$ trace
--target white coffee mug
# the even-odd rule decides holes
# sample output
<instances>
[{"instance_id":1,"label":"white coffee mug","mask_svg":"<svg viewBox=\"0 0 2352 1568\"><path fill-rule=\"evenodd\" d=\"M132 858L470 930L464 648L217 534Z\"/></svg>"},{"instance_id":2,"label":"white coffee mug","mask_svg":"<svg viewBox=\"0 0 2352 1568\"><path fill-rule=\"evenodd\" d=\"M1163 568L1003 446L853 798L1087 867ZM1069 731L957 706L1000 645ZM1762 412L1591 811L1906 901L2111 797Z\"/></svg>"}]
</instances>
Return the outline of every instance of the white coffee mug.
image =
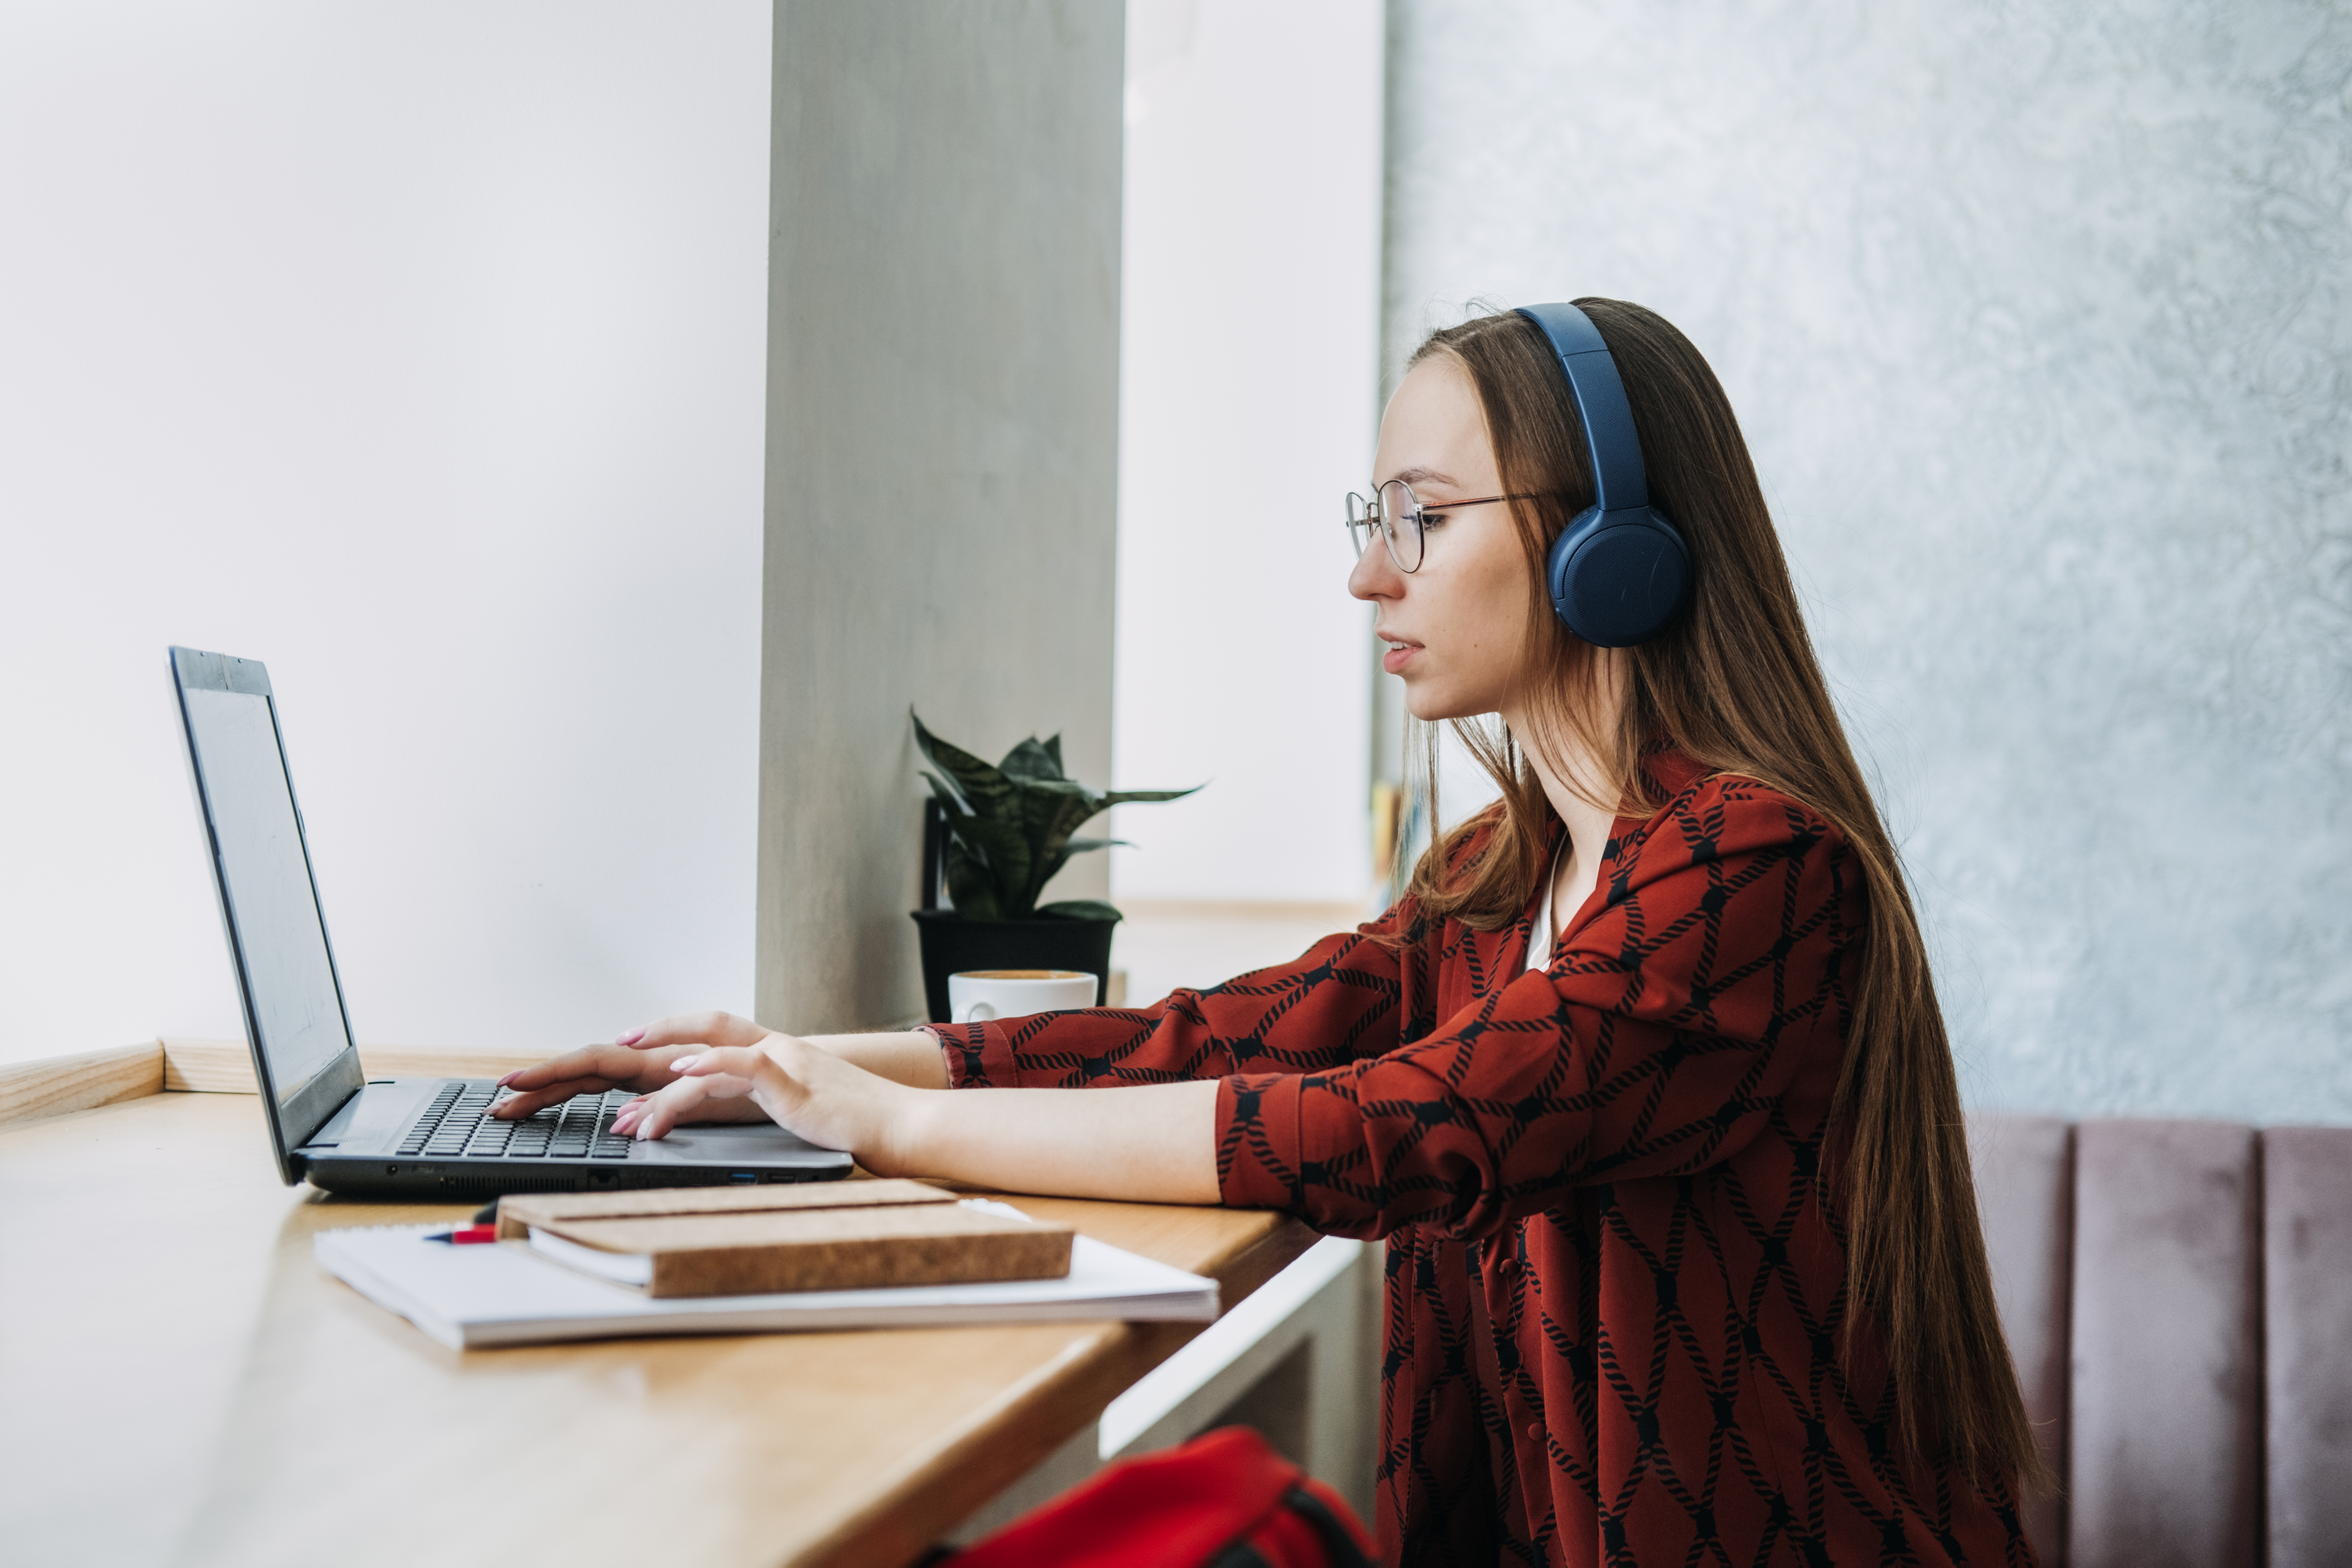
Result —
<instances>
[{"instance_id":1,"label":"white coffee mug","mask_svg":"<svg viewBox=\"0 0 2352 1568\"><path fill-rule=\"evenodd\" d=\"M1004 969L952 973L949 977L951 1020L960 1024L1014 1018L1038 1013L1094 1006L1097 993L1098 976L1082 972L1034 969Z\"/></svg>"}]
</instances>

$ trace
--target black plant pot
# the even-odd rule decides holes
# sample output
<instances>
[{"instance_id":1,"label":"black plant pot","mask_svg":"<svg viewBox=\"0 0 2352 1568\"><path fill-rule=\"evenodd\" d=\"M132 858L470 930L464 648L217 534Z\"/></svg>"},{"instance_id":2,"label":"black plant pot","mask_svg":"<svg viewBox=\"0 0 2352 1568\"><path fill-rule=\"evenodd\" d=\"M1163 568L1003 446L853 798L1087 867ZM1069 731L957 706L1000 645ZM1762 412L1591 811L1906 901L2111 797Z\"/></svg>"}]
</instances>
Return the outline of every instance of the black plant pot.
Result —
<instances>
[{"instance_id":1,"label":"black plant pot","mask_svg":"<svg viewBox=\"0 0 2352 1568\"><path fill-rule=\"evenodd\" d=\"M1104 1005L1115 921L1055 918L992 921L964 920L951 910L913 910L911 917L918 923L929 1017L935 1022L951 1021L948 977L957 972L988 969L1057 969L1094 973L1097 980L1095 1005Z\"/></svg>"}]
</instances>

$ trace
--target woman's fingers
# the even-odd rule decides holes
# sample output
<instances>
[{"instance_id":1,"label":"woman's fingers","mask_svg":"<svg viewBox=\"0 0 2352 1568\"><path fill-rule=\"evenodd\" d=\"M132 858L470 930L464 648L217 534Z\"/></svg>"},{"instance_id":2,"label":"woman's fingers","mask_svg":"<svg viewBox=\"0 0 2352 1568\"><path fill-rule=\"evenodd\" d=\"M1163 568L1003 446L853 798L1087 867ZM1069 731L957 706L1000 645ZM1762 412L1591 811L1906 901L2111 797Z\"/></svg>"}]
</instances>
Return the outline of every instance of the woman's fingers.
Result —
<instances>
[{"instance_id":1,"label":"woman's fingers","mask_svg":"<svg viewBox=\"0 0 2352 1568\"><path fill-rule=\"evenodd\" d=\"M641 1140L662 1138L680 1123L709 1117L712 1102L740 1098L749 1093L752 1086L749 1079L715 1070L682 1078L667 1088L626 1107L615 1119L615 1131Z\"/></svg>"},{"instance_id":2,"label":"woman's fingers","mask_svg":"<svg viewBox=\"0 0 2352 1568\"><path fill-rule=\"evenodd\" d=\"M587 1078L597 1073L604 1065L604 1055L614 1047L593 1046L562 1054L528 1068L509 1072L499 1080L499 1086L527 1090L542 1088L554 1083Z\"/></svg>"},{"instance_id":3,"label":"woman's fingers","mask_svg":"<svg viewBox=\"0 0 2352 1568\"><path fill-rule=\"evenodd\" d=\"M678 1112L671 1125L758 1122L768 1120L764 1110L754 1100L747 1097L727 1099L706 1092L689 1110ZM653 1100L653 1096L642 1096L624 1106L614 1119L614 1132L624 1136L633 1135ZM697 1080L708 1085L712 1079Z\"/></svg>"},{"instance_id":4,"label":"woman's fingers","mask_svg":"<svg viewBox=\"0 0 2352 1568\"><path fill-rule=\"evenodd\" d=\"M648 1093L675 1080L668 1051L648 1055L634 1050L602 1047L603 1054L575 1053L508 1075L499 1083L518 1092L495 1105L492 1114L506 1119L521 1117L583 1093L600 1093L617 1087Z\"/></svg>"},{"instance_id":5,"label":"woman's fingers","mask_svg":"<svg viewBox=\"0 0 2352 1568\"><path fill-rule=\"evenodd\" d=\"M496 1104L490 1112L496 1118L511 1119L526 1117L545 1107L562 1103L579 1094L600 1093L615 1087L624 1087L623 1081L602 1077L592 1076L564 1080L539 1089L520 1093Z\"/></svg>"},{"instance_id":6,"label":"woman's fingers","mask_svg":"<svg viewBox=\"0 0 2352 1568\"><path fill-rule=\"evenodd\" d=\"M613 1045L584 1047L509 1073L499 1080L499 1086L516 1090L516 1095L495 1107L492 1114L508 1119L520 1117L583 1093L598 1092L615 1087L646 1090L661 1088L675 1078L667 1065L674 1051L653 1050L617 1042ZM643 1031L631 1031L622 1041L642 1035Z\"/></svg>"},{"instance_id":7,"label":"woman's fingers","mask_svg":"<svg viewBox=\"0 0 2352 1568\"><path fill-rule=\"evenodd\" d=\"M764 1074L781 1077L781 1070L768 1052L753 1046L713 1047L697 1054L682 1056L674 1059L670 1066L684 1079L702 1079L713 1077L725 1077L742 1081L744 1087L734 1092L748 1092L751 1085Z\"/></svg>"},{"instance_id":8,"label":"woman's fingers","mask_svg":"<svg viewBox=\"0 0 2352 1568\"><path fill-rule=\"evenodd\" d=\"M770 1032L754 1023L720 1011L665 1017L646 1026L631 1048L647 1050L668 1046L703 1046L725 1048L754 1047Z\"/></svg>"},{"instance_id":9,"label":"woman's fingers","mask_svg":"<svg viewBox=\"0 0 2352 1568\"><path fill-rule=\"evenodd\" d=\"M677 1082L648 1099L642 1112L627 1119L626 1131L637 1139L658 1139L684 1121L726 1115L716 1111L713 1103L756 1094L762 1077L781 1079L782 1075L762 1050L752 1047L710 1047L695 1056L679 1057L670 1064L680 1075ZM770 1095L760 1095L761 1102L772 1113Z\"/></svg>"},{"instance_id":10,"label":"woman's fingers","mask_svg":"<svg viewBox=\"0 0 2352 1568\"><path fill-rule=\"evenodd\" d=\"M665 1091L677 1081L673 1058L716 1049L751 1057L769 1032L752 1022L719 1011L667 1017L621 1035L612 1045L583 1047L505 1075L499 1082L517 1092L493 1108L492 1115L508 1120L521 1118L579 1095L622 1088L650 1093ZM659 1137L687 1115L688 1108L749 1092L748 1083L722 1090L715 1086L665 1103L659 1131L644 1132L641 1136ZM645 1127L649 1111L640 1110L633 1124ZM719 1119L738 1120L731 1108Z\"/></svg>"},{"instance_id":11,"label":"woman's fingers","mask_svg":"<svg viewBox=\"0 0 2352 1568\"><path fill-rule=\"evenodd\" d=\"M690 1083L684 1081L625 1108L616 1116L614 1128L615 1134L644 1140L662 1138L690 1113L710 1092L705 1083L698 1080Z\"/></svg>"},{"instance_id":12,"label":"woman's fingers","mask_svg":"<svg viewBox=\"0 0 2352 1568\"><path fill-rule=\"evenodd\" d=\"M664 1020L647 1027L642 1045L674 1047L664 1071L673 1080L627 1104L616 1114L614 1131L640 1140L658 1139L688 1121L753 1120L760 1112L821 1146L858 1151L873 1140L869 1135L885 1127L898 1100L917 1094L798 1040L723 1015L704 1015L690 1018Z\"/></svg>"}]
</instances>

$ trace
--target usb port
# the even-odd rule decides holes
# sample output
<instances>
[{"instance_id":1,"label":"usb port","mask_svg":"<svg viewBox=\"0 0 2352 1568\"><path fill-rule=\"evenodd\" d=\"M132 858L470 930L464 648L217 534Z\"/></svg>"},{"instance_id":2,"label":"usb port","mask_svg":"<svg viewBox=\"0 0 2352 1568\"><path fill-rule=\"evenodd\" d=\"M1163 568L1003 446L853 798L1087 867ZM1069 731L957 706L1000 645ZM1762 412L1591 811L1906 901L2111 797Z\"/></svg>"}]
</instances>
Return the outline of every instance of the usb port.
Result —
<instances>
[{"instance_id":1,"label":"usb port","mask_svg":"<svg viewBox=\"0 0 2352 1568\"><path fill-rule=\"evenodd\" d=\"M758 1183L759 1178L755 1172L737 1172L730 1173L728 1179L732 1184L750 1184Z\"/></svg>"}]
</instances>

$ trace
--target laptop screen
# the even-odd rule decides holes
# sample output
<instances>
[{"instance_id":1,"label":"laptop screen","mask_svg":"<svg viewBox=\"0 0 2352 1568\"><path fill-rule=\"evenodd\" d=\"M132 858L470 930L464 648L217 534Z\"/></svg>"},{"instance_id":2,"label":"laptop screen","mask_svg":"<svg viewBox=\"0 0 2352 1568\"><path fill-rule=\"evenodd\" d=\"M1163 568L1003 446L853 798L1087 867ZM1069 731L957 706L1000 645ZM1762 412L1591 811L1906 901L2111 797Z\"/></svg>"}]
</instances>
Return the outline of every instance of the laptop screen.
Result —
<instances>
[{"instance_id":1,"label":"laptop screen","mask_svg":"<svg viewBox=\"0 0 2352 1568\"><path fill-rule=\"evenodd\" d=\"M223 660L206 669L219 655L178 660L190 750L210 831L217 885L243 984L248 1026L289 1148L298 1147L357 1085L356 1061L265 675L253 662ZM322 1080L349 1054L352 1065Z\"/></svg>"}]
</instances>

